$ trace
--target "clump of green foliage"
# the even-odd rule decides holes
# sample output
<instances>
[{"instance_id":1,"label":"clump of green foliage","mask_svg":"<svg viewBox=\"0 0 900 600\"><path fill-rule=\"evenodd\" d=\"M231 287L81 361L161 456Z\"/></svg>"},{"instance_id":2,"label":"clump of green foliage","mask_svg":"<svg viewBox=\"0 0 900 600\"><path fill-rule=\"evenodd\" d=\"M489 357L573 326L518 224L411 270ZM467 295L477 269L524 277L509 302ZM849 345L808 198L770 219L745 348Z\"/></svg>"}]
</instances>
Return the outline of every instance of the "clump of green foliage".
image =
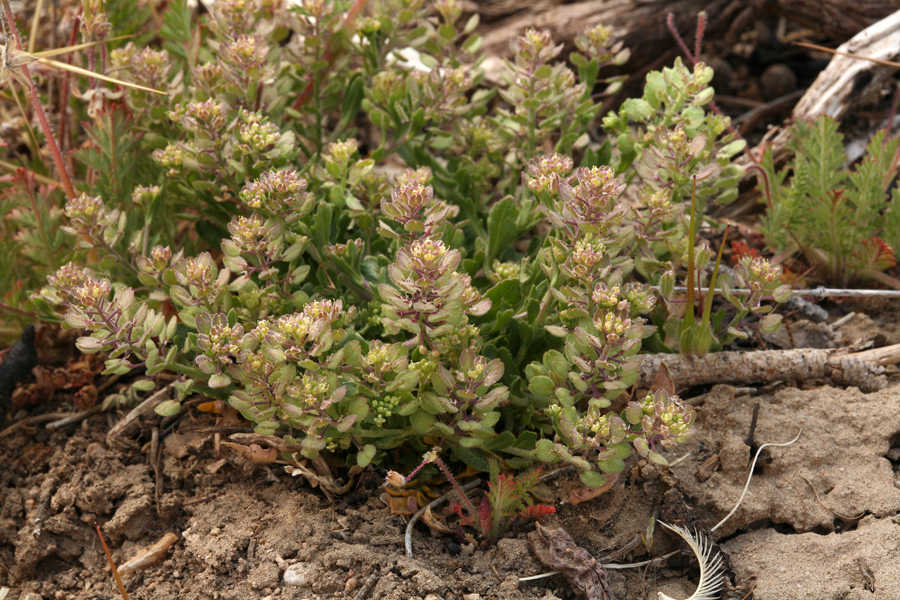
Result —
<instances>
[{"instance_id":1,"label":"clump of green foliage","mask_svg":"<svg viewBox=\"0 0 900 600\"><path fill-rule=\"evenodd\" d=\"M885 131L878 132L867 145L865 158L853 167L847 165L842 136L838 131L839 124L831 117L822 115L813 120L800 120L792 126L792 138L788 146L794 153L793 159L779 171L775 170L770 149L765 153L761 164L765 172L761 189L768 209L760 227L768 242L779 253L800 251L815 269L821 279L834 286L842 287L868 280L875 280L899 289L900 282L883 272L895 265L894 249L900 247L900 194L894 182L900 162L897 137L888 139Z\"/></svg>"},{"instance_id":2,"label":"clump of green foliage","mask_svg":"<svg viewBox=\"0 0 900 600\"><path fill-rule=\"evenodd\" d=\"M694 409L663 390L632 399L621 412L611 412L612 401L635 382L642 342L676 349L686 301L673 287L691 273L690 287L706 283L710 249L693 238L685 208L697 179L697 202L733 196L740 170L729 161L743 147L726 133L727 120L704 111L712 95L709 67L676 65L649 76L644 95L603 120L611 141L595 145L586 131L600 108L593 96L600 68L628 58L607 27L593 27L577 38L572 71L547 33L530 30L518 39L500 91L483 83L475 15L462 24L458 1L382 0L363 15L361 2L306 0L291 9L273 0L222 0L194 27L185 2L171 2L163 16L160 46L127 44L109 54L118 76L169 91L168 98L128 89L121 103L105 96L89 131L93 144L78 157L85 172L104 172L81 180L82 194L64 202L64 230L73 236L78 259L58 267L33 303L46 315L84 332L79 349L108 354L106 374L146 370L138 386L149 390L160 373L175 373L178 399L160 408L171 415L185 397L198 392L229 401L260 433L280 435L305 458L329 451L358 466L382 462L387 451L404 446L418 454L436 446L484 472L492 455L514 468L560 461L576 465L586 485L602 486L633 451L664 464L661 450L693 435ZM704 348L728 343L767 311L778 269L755 263L737 276L760 292L737 300L741 318L727 326L713 318ZM509 485L496 481L495 493L508 495Z\"/></svg>"}]
</instances>

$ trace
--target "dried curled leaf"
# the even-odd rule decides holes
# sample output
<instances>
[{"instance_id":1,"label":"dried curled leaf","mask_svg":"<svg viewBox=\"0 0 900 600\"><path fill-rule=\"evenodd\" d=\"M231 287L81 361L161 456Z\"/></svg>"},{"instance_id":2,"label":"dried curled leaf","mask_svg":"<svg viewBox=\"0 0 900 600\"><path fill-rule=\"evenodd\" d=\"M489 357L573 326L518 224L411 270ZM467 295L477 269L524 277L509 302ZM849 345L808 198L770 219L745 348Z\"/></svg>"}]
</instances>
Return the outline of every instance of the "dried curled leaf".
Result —
<instances>
[{"instance_id":1,"label":"dried curled leaf","mask_svg":"<svg viewBox=\"0 0 900 600\"><path fill-rule=\"evenodd\" d=\"M613 600L609 577L606 569L592 557L588 551L576 545L572 537L562 529L553 530L546 528L537 523L535 531L528 534L528 544L536 558L547 567L562 572L576 594L590 600Z\"/></svg>"},{"instance_id":2,"label":"dried curled leaf","mask_svg":"<svg viewBox=\"0 0 900 600\"><path fill-rule=\"evenodd\" d=\"M221 445L230 448L242 457L254 463L263 464L270 464L276 461L279 456L279 451L275 448L264 448L256 444L251 444L250 446L246 446L229 442L221 442Z\"/></svg>"}]
</instances>

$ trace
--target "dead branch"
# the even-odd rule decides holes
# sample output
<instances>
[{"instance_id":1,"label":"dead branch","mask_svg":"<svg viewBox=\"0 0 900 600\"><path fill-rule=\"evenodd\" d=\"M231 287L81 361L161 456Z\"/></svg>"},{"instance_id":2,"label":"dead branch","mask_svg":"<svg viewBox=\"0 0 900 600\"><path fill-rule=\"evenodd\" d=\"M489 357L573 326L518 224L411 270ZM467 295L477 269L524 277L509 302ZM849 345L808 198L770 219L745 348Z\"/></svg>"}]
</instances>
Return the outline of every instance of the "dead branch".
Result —
<instances>
[{"instance_id":1,"label":"dead branch","mask_svg":"<svg viewBox=\"0 0 900 600\"><path fill-rule=\"evenodd\" d=\"M868 142L876 131L889 125L887 121L890 110L890 81L898 68L853 57L836 54L796 105L792 117L794 121L801 119L812 119L824 113L838 120L842 120L852 115L867 114L881 115L855 130L845 143L849 161L854 161L861 157ZM837 48L841 52L873 58L882 61L896 61L900 56L900 10L858 33L849 41ZM791 137L787 128L774 128L768 132L760 146L752 151L754 156L759 156L759 148L765 146L772 147L775 164L782 164L790 158L790 152L784 147ZM745 167L750 165L750 158L745 155L736 162Z\"/></svg>"},{"instance_id":2,"label":"dead branch","mask_svg":"<svg viewBox=\"0 0 900 600\"><path fill-rule=\"evenodd\" d=\"M106 439L107 446L112 447L117 440L122 439L138 428L141 420L154 415L156 407L160 405L163 401L168 400L171 386L171 384L153 394L133 409L108 432Z\"/></svg>"},{"instance_id":3,"label":"dead branch","mask_svg":"<svg viewBox=\"0 0 900 600\"><path fill-rule=\"evenodd\" d=\"M572 3L543 0L518 1L496 0L471 4L483 17L483 50L490 55L510 57L509 43L529 27L550 31L555 42L571 45L575 36L585 28L601 23L613 27L618 37L625 40L625 46L635 49L629 69L658 58L660 53L675 49L675 43L665 27L665 14L675 14L678 31L690 38L696 25L696 15L705 10L709 19L706 37L710 40L736 38L747 29L751 29L756 18L765 13L781 16L802 24L817 32L840 40L849 38L900 8L897 0L779 0L770 3L741 0L588 0Z\"/></svg>"},{"instance_id":4,"label":"dead branch","mask_svg":"<svg viewBox=\"0 0 900 600\"><path fill-rule=\"evenodd\" d=\"M759 351L755 352L722 352L709 354L703 358L660 354L644 356L640 367L638 387L648 389L661 365L665 365L676 389L684 389L692 386L722 383L771 383L779 381L794 382L817 379L829 379L837 385L854 386L867 393L884 388L887 384L883 365L900 363L900 344L889 347L857 353L840 355L831 350L807 349Z\"/></svg>"},{"instance_id":5,"label":"dead branch","mask_svg":"<svg viewBox=\"0 0 900 600\"><path fill-rule=\"evenodd\" d=\"M811 118L824 113L840 120L852 110L861 106L878 104L882 99L883 88L886 82L897 71L897 67L840 54L836 54L832 58L827 68L821 72L814 83L795 107L794 118ZM895 61L900 55L900 10L862 31L837 49L841 52L883 61Z\"/></svg>"}]
</instances>

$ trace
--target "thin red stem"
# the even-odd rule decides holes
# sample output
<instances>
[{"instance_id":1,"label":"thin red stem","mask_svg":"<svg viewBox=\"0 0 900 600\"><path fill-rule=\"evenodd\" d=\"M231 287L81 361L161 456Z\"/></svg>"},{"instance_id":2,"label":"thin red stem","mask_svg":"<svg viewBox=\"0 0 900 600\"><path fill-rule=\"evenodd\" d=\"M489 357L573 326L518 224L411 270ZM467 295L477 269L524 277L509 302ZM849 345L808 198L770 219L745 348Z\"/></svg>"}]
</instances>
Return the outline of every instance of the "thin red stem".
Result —
<instances>
[{"instance_id":1,"label":"thin red stem","mask_svg":"<svg viewBox=\"0 0 900 600\"><path fill-rule=\"evenodd\" d=\"M356 19L362 12L369 0L355 0L347 14L344 21L344 28L349 29L354 23ZM293 109L299 109L308 102L313 92L314 84L314 80L310 80L306 87L293 104ZM330 48L323 56L323 60L327 61L330 65L333 59L333 53ZM317 76L314 73L313 77Z\"/></svg>"},{"instance_id":2,"label":"thin red stem","mask_svg":"<svg viewBox=\"0 0 900 600\"><path fill-rule=\"evenodd\" d=\"M26 65L20 67L30 87L30 93L34 107L58 171L58 175L68 199L74 198L76 193L66 170L64 160L55 139L53 132L40 101L35 84ZM23 51L13 14L8 0L2 0L7 21L9 25L11 37L15 39L16 45L19 51ZM8 44L12 44L12 40L7 40Z\"/></svg>"}]
</instances>

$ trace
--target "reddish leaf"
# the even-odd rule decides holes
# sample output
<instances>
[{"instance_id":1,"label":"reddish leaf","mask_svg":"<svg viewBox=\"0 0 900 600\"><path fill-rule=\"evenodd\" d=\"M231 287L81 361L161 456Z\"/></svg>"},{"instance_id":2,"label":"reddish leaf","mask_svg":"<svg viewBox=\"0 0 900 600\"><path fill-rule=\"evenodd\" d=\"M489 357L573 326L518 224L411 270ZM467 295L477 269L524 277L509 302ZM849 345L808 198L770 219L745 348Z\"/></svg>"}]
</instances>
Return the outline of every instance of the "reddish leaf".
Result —
<instances>
[{"instance_id":1,"label":"reddish leaf","mask_svg":"<svg viewBox=\"0 0 900 600\"><path fill-rule=\"evenodd\" d=\"M740 261L743 257L748 256L752 258L759 257L760 253L755 248L751 247L743 240L733 241L732 240L731 245L732 252L736 261Z\"/></svg>"},{"instance_id":2,"label":"reddish leaf","mask_svg":"<svg viewBox=\"0 0 900 600\"><path fill-rule=\"evenodd\" d=\"M529 506L519 514L523 518L536 518L548 514L555 514L557 509L553 506L540 504Z\"/></svg>"},{"instance_id":3,"label":"reddish leaf","mask_svg":"<svg viewBox=\"0 0 900 600\"><path fill-rule=\"evenodd\" d=\"M890 245L875 236L861 242L862 250L852 253L859 258L862 265L876 270L881 271L894 267L896 264L896 260L894 252Z\"/></svg>"}]
</instances>

